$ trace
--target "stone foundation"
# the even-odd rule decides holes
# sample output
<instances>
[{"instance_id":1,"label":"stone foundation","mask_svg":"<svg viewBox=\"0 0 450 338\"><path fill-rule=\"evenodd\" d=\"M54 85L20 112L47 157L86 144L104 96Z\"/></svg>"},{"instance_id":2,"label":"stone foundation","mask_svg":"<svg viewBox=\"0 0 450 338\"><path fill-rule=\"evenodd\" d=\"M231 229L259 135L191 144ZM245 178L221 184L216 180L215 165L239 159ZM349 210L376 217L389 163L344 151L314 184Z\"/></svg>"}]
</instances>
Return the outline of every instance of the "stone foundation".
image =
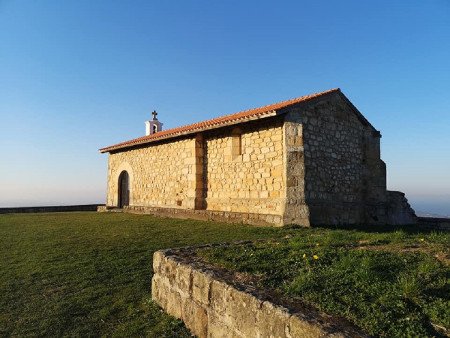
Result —
<instances>
[{"instance_id":1,"label":"stone foundation","mask_svg":"<svg viewBox=\"0 0 450 338\"><path fill-rule=\"evenodd\" d=\"M282 302L279 297L275 300L261 291L255 290L242 284L231 282L218 271L207 267L199 261L195 261L195 255L188 249L155 251L153 259L152 299L156 302L169 314L183 320L192 333L200 338L207 337L337 337L365 337L366 335L349 324L344 324L342 319L334 322L332 318L311 309L301 311L283 306Z\"/></svg>"},{"instance_id":2,"label":"stone foundation","mask_svg":"<svg viewBox=\"0 0 450 338\"><path fill-rule=\"evenodd\" d=\"M99 212L112 212L120 210L125 212L145 214L150 214L158 217L162 217L186 219L193 219L197 220L236 223L240 223L261 226L283 226L283 221L282 216L266 214L244 213L204 210L199 210L176 208L148 207L149 206L126 206L123 210L121 209L103 207L98 209Z\"/></svg>"}]
</instances>

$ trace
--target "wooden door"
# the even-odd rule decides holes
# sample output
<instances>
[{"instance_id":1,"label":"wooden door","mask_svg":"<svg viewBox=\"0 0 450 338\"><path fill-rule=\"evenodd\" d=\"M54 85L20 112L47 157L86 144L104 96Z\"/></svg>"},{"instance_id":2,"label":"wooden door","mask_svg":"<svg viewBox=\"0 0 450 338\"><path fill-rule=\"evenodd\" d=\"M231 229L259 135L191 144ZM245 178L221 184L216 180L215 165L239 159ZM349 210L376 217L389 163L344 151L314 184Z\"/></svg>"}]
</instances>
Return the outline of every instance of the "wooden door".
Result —
<instances>
[{"instance_id":1,"label":"wooden door","mask_svg":"<svg viewBox=\"0 0 450 338\"><path fill-rule=\"evenodd\" d=\"M128 171L124 171L120 174L119 179L119 204L119 208L122 208L129 205L129 176L127 172Z\"/></svg>"}]
</instances>

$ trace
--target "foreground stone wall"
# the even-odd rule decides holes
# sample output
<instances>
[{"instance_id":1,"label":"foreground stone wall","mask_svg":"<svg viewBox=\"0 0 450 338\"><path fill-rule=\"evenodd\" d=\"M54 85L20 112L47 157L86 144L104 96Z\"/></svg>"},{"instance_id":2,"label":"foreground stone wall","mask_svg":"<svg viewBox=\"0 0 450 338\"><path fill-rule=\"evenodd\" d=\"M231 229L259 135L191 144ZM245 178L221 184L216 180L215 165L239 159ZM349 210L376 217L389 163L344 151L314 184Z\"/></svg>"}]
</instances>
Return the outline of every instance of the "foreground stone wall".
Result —
<instances>
[{"instance_id":1,"label":"foreground stone wall","mask_svg":"<svg viewBox=\"0 0 450 338\"><path fill-rule=\"evenodd\" d=\"M201 338L206 337L308 337L365 337L366 335L351 326L342 324L338 326L327 316L312 311L304 312L294 311L269 300L254 290L243 285L235 285L220 277L216 271L207 268L201 263L188 259L193 256L188 252L183 255L179 250L166 250L155 252L153 260L152 299L156 302L169 314L183 320L192 333Z\"/></svg>"}]
</instances>

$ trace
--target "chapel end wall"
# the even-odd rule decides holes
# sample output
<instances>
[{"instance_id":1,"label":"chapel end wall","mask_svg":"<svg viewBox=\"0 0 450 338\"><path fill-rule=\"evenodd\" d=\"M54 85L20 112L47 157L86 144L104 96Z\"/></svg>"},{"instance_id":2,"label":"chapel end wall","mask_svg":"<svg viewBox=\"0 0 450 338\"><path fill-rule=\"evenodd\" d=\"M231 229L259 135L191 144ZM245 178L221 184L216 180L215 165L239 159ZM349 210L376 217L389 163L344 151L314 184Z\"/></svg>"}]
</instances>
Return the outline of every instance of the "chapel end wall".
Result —
<instances>
[{"instance_id":1,"label":"chapel end wall","mask_svg":"<svg viewBox=\"0 0 450 338\"><path fill-rule=\"evenodd\" d=\"M311 224L376 224L386 222L386 190L385 167L384 162L380 158L380 142L379 133L369 126L364 124L351 108L339 95L336 94L302 107L293 108L287 115L301 125L302 133L304 172L304 199L309 211L309 219Z\"/></svg>"}]
</instances>

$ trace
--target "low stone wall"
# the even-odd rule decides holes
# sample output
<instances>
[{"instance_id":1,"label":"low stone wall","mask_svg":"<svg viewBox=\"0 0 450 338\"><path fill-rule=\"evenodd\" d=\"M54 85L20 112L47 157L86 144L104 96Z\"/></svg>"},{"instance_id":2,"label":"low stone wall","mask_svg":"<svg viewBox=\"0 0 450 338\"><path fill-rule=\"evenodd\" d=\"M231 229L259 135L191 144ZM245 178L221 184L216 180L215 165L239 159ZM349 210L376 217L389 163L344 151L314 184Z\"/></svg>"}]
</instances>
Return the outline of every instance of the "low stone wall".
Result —
<instances>
[{"instance_id":1,"label":"low stone wall","mask_svg":"<svg viewBox=\"0 0 450 338\"><path fill-rule=\"evenodd\" d=\"M420 228L432 229L433 230L439 230L450 231L450 218L443 218L423 217L418 217L418 221Z\"/></svg>"},{"instance_id":2,"label":"low stone wall","mask_svg":"<svg viewBox=\"0 0 450 338\"><path fill-rule=\"evenodd\" d=\"M339 337L366 337L366 335L340 319L338 326L331 318L312 309L302 310L283 306L281 298L270 296L249 286L230 281L223 272L213 269L196 259L192 248L159 251L154 253L153 260L152 298L169 314L183 320L192 333L200 337Z\"/></svg>"},{"instance_id":3,"label":"low stone wall","mask_svg":"<svg viewBox=\"0 0 450 338\"><path fill-rule=\"evenodd\" d=\"M96 211L103 205L97 204L91 204L89 205L82 205L60 206L50 206L28 207L18 207L4 208L0 208L0 214L13 213L33 213L56 212L61 212L84 211Z\"/></svg>"},{"instance_id":4,"label":"low stone wall","mask_svg":"<svg viewBox=\"0 0 450 338\"><path fill-rule=\"evenodd\" d=\"M283 221L282 216L266 214L242 213L222 211L202 210L183 209L160 207L138 206L126 206L123 211L132 213L149 214L161 217L202 220L207 221L227 222L248 224L262 226L283 226ZM102 207L97 210L101 212L119 210L115 208Z\"/></svg>"}]
</instances>

